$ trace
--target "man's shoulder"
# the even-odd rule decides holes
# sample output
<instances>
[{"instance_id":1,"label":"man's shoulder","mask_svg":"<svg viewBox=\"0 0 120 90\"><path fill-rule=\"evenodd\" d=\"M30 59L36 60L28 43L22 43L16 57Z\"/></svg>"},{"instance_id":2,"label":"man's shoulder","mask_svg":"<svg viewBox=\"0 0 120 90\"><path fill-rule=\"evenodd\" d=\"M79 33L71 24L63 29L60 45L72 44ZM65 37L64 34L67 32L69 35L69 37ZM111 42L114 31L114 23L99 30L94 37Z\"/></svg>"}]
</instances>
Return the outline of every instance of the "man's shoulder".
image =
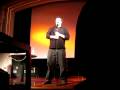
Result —
<instances>
[{"instance_id":1,"label":"man's shoulder","mask_svg":"<svg viewBox=\"0 0 120 90\"><path fill-rule=\"evenodd\" d=\"M53 26L48 29L55 29L57 27Z\"/></svg>"},{"instance_id":2,"label":"man's shoulder","mask_svg":"<svg viewBox=\"0 0 120 90\"><path fill-rule=\"evenodd\" d=\"M67 31L67 28L66 27L62 27L63 30Z\"/></svg>"}]
</instances>

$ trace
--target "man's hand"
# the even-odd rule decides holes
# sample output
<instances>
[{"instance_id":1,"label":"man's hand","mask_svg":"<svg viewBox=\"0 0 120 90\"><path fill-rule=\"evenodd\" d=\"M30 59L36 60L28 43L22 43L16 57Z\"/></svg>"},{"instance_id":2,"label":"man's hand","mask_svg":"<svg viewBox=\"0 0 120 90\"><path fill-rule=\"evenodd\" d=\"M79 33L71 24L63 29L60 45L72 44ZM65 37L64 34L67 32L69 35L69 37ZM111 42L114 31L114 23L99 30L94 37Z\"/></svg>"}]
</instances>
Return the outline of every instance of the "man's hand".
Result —
<instances>
[{"instance_id":1,"label":"man's hand","mask_svg":"<svg viewBox=\"0 0 120 90\"><path fill-rule=\"evenodd\" d=\"M60 36L60 33L59 32L55 32L56 37L57 36Z\"/></svg>"},{"instance_id":2,"label":"man's hand","mask_svg":"<svg viewBox=\"0 0 120 90\"><path fill-rule=\"evenodd\" d=\"M65 35L62 34L58 32L55 32L55 34L57 37L61 36L59 37L65 38Z\"/></svg>"},{"instance_id":3,"label":"man's hand","mask_svg":"<svg viewBox=\"0 0 120 90\"><path fill-rule=\"evenodd\" d=\"M55 33L54 39L59 39L59 35L56 35Z\"/></svg>"},{"instance_id":4,"label":"man's hand","mask_svg":"<svg viewBox=\"0 0 120 90\"><path fill-rule=\"evenodd\" d=\"M62 34L58 32L55 32L55 35L51 35L50 38L57 39L59 39L59 37L65 38L65 35Z\"/></svg>"},{"instance_id":5,"label":"man's hand","mask_svg":"<svg viewBox=\"0 0 120 90\"><path fill-rule=\"evenodd\" d=\"M50 38L53 39L59 39L59 36L57 35L50 35Z\"/></svg>"}]
</instances>

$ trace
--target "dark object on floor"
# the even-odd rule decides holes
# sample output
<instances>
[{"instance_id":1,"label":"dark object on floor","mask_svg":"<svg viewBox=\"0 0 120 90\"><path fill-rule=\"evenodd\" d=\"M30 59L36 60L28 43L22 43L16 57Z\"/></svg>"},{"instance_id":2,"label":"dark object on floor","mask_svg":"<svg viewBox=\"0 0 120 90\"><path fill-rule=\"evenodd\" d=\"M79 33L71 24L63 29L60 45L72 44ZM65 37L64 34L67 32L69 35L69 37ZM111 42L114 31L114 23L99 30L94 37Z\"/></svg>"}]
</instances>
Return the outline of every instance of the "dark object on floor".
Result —
<instances>
[{"instance_id":1,"label":"dark object on floor","mask_svg":"<svg viewBox=\"0 0 120 90\"><path fill-rule=\"evenodd\" d=\"M0 90L9 90L9 74L5 71L1 69L0 70Z\"/></svg>"}]
</instances>

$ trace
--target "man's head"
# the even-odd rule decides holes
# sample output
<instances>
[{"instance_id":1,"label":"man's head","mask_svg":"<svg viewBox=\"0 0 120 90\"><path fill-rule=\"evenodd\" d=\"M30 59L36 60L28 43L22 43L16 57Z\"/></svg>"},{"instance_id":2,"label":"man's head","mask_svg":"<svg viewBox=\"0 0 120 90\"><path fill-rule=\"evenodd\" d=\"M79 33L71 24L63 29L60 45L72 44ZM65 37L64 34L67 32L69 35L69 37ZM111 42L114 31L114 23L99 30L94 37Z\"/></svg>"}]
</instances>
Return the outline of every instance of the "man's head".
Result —
<instances>
[{"instance_id":1,"label":"man's head","mask_svg":"<svg viewBox=\"0 0 120 90\"><path fill-rule=\"evenodd\" d=\"M58 17L55 19L55 23L57 27L61 27L62 25L62 18Z\"/></svg>"}]
</instances>

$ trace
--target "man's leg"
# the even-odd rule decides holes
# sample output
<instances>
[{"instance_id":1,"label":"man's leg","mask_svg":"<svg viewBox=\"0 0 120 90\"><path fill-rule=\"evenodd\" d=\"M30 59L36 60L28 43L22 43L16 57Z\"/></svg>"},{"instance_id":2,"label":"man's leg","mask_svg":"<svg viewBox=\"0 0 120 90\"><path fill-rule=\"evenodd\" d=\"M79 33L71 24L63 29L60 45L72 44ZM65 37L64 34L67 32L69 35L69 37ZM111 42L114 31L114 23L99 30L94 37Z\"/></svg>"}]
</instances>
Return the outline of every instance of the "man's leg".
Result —
<instances>
[{"instance_id":1,"label":"man's leg","mask_svg":"<svg viewBox=\"0 0 120 90\"><path fill-rule=\"evenodd\" d=\"M54 69L53 71L55 63L55 59L54 50L51 50L51 48L48 52L47 66L48 68L46 75L46 80L44 84L48 84L52 82L51 81L53 77L53 73Z\"/></svg>"},{"instance_id":2,"label":"man's leg","mask_svg":"<svg viewBox=\"0 0 120 90\"><path fill-rule=\"evenodd\" d=\"M60 77L61 81L60 84L65 84L67 82L66 71L66 62L65 58L66 58L65 50L63 49L61 50L59 50L58 53L58 62L60 69Z\"/></svg>"}]
</instances>

